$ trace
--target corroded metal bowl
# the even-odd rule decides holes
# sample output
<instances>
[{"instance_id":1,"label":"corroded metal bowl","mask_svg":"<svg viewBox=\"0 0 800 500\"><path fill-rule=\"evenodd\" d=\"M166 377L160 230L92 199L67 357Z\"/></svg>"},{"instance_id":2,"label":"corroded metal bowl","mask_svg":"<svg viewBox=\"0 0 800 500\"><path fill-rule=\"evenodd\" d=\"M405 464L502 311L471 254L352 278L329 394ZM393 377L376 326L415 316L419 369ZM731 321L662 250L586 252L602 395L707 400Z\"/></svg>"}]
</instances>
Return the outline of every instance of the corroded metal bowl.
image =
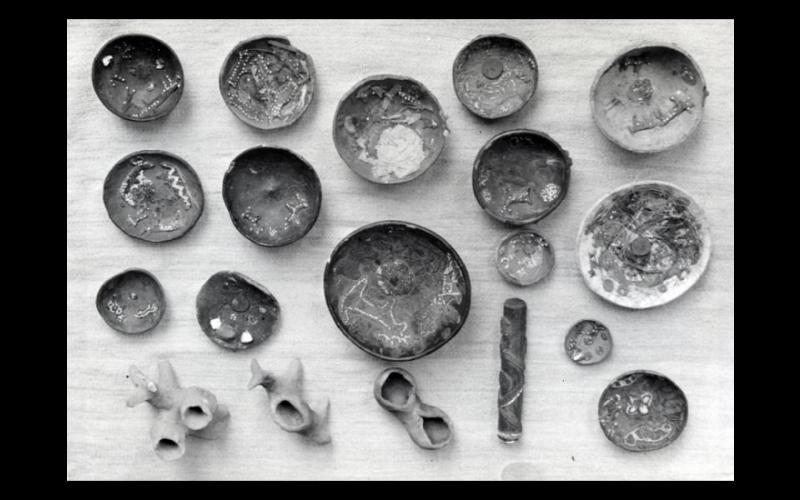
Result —
<instances>
[{"instance_id":1,"label":"corroded metal bowl","mask_svg":"<svg viewBox=\"0 0 800 500\"><path fill-rule=\"evenodd\" d=\"M237 118L249 125L262 130L269 130L289 126L299 119L309 106L313 98L316 77L313 62L310 56L292 46L288 38L277 36L259 36L244 41L236 45L226 58L221 69L219 77L219 86L224 102Z\"/></svg>"},{"instance_id":2,"label":"corroded metal bowl","mask_svg":"<svg viewBox=\"0 0 800 500\"><path fill-rule=\"evenodd\" d=\"M461 50L454 61L452 73L455 92L461 103L470 111L478 116L488 119L495 119L511 115L524 107L534 94L538 81L538 65L532 51L519 39L505 35L479 35Z\"/></svg>"},{"instance_id":3,"label":"corroded metal bowl","mask_svg":"<svg viewBox=\"0 0 800 500\"><path fill-rule=\"evenodd\" d=\"M565 198L568 190L572 160L564 149L545 133L526 129L518 129L501 133L492 138L479 151L473 167L473 192L479 204L489 215L502 222L513 225L522 225L539 221L553 211Z\"/></svg>"},{"instance_id":4,"label":"corroded metal bowl","mask_svg":"<svg viewBox=\"0 0 800 500\"><path fill-rule=\"evenodd\" d=\"M471 295L470 282L466 267L456 251L442 238L426 228L410 223L398 221L383 221L364 226L344 238L333 251L324 271L324 289L327 306L337 326L347 338L363 350L379 358L394 361L412 360L426 355L438 349L456 335L466 320L469 312Z\"/></svg>"},{"instance_id":5,"label":"corroded metal bowl","mask_svg":"<svg viewBox=\"0 0 800 500\"><path fill-rule=\"evenodd\" d=\"M180 238L192 229L202 214L204 206L204 194L199 178L193 168L185 161L172 153L146 150L134 152L117 162L108 173L104 183L103 200L109 217L118 228L131 237L154 243L164 242Z\"/></svg>"},{"instance_id":6,"label":"corroded metal bowl","mask_svg":"<svg viewBox=\"0 0 800 500\"><path fill-rule=\"evenodd\" d=\"M301 238L310 231L318 218L322 199L320 180L312 166L298 155L287 149L260 146L244 151L234 159L224 177L222 193L225 204L234 225L240 233L256 244L271 247L287 245Z\"/></svg>"},{"instance_id":7,"label":"corroded metal bowl","mask_svg":"<svg viewBox=\"0 0 800 500\"><path fill-rule=\"evenodd\" d=\"M607 438L617 446L630 451L650 451L665 447L673 442L680 436L688 420L688 401L682 390L671 380L663 375L648 370L637 370L620 375L603 391L598 404L598 416L600 425Z\"/></svg>"},{"instance_id":8,"label":"corroded metal bowl","mask_svg":"<svg viewBox=\"0 0 800 500\"><path fill-rule=\"evenodd\" d=\"M711 253L710 230L704 213L691 196L673 184L657 181L643 181L622 186L599 201L587 214L578 233L576 248L579 268L588 287L601 297L613 303L627 308L642 309L662 305L680 296L695 284L706 269Z\"/></svg>"},{"instance_id":9,"label":"corroded metal bowl","mask_svg":"<svg viewBox=\"0 0 800 500\"><path fill-rule=\"evenodd\" d=\"M166 306L166 301L161 285L154 275L142 269L134 269L127 270L108 279L100 288L96 297L96 307L100 315L107 324L119 332L127 334L141 334L152 330L162 319Z\"/></svg>"},{"instance_id":10,"label":"corroded metal bowl","mask_svg":"<svg viewBox=\"0 0 800 500\"><path fill-rule=\"evenodd\" d=\"M690 136L700 124L708 91L700 68L691 56L676 45L670 44L641 43L627 48L607 62L599 71L592 86L590 101L595 122L604 135L613 142L628 150L639 153L651 153L665 150L677 146Z\"/></svg>"},{"instance_id":11,"label":"corroded metal bowl","mask_svg":"<svg viewBox=\"0 0 800 500\"><path fill-rule=\"evenodd\" d=\"M437 100L422 83L407 77L388 75L377 75L364 79L353 87L340 102L335 113L333 128L333 140L339 154L348 166L359 175L375 183L392 184L407 182L421 175L436 161L443 149L449 132L444 114Z\"/></svg>"},{"instance_id":12,"label":"corroded metal bowl","mask_svg":"<svg viewBox=\"0 0 800 500\"><path fill-rule=\"evenodd\" d=\"M94 59L92 69L92 81L95 92L100 100L107 109L123 119L140 122L154 120L165 116L173 110L181 98L184 86L184 76L181 64L176 54L166 43L152 36L140 34L127 34L110 40L100 50Z\"/></svg>"}]
</instances>

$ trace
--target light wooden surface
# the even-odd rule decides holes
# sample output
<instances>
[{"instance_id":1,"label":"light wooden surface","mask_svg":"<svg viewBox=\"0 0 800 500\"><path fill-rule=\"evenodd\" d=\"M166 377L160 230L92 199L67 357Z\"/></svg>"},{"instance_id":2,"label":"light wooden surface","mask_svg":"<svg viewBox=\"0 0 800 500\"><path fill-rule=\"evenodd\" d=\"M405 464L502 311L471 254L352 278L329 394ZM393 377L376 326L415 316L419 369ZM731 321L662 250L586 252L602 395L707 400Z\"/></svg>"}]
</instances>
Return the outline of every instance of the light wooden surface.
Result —
<instances>
[{"instance_id":1,"label":"light wooden surface","mask_svg":"<svg viewBox=\"0 0 800 500\"><path fill-rule=\"evenodd\" d=\"M734 21L370 21L366 20L116 21L68 21L67 27L67 479L732 479L734 474ZM335 244L356 227L382 219L408 220L429 227L451 243L469 267L473 291L472 308L464 328L450 343L430 356L401 365L417 376L422 399L445 410L455 423L453 444L435 453L415 447L397 420L378 406L372 395L372 381L387 364L360 351L337 330L325 306L322 285L323 266ZM705 275L691 291L667 306L645 311L624 310L604 302L585 287L576 265L574 242L583 215L599 198L620 185L645 178L674 182L695 196L708 214L713 238L712 260ZM493 265L494 246L509 230L483 213L472 195L471 170L476 152L493 134L521 126L545 131L567 149L574 161L569 195L560 207L537 226L556 248L556 267L545 283L517 289L500 279ZM604 139L591 120L588 95L596 70L620 48L642 39L675 42L692 54L702 68L710 93L698 132L677 150L644 157L625 152ZM441 101L452 133L441 157L425 175L406 185L377 186L351 172L337 154L330 133L337 100L358 80L377 73L404 74L423 82ZM320 218L307 237L285 248L263 249L248 241L233 228L220 193L223 174L236 154L259 143L294 149L314 166L321 178L324 196ZM164 149L178 154L196 168L204 187L207 207L196 227L181 240L155 246L128 238L109 221L102 203L102 181L114 162L139 149ZM307 112L292 128L261 132L241 123L224 105L218 89L218 71L228 51L240 40L259 34L283 34L314 59L318 76L315 99ZM187 84L181 102L169 117L153 123L128 123L108 113L93 92L90 78L91 58L109 38L130 32L145 32L165 40L181 58ZM158 357L171 359L183 383L208 388L232 409L232 425L223 440L209 442L190 438L183 460L162 463L149 448L150 408L124 406L131 385L124 376L131 363L153 374ZM533 50L540 65L540 84L531 104L515 116L493 123L479 122L456 100L451 79L452 61L461 47L479 34L500 32L519 37ZM619 374L638 367L659 371L673 379L688 396L691 417L681 438L665 449L648 453L627 453L606 440L597 422L597 401L606 384ZM195 294L210 274L223 269L240 271L267 286L280 301L284 315L278 334L251 352L235 353L218 348L203 335L195 319ZM268 413L264 391L246 391L251 356L267 367L284 370L294 355L303 359L309 397L330 396L333 445L317 448L277 428ZM499 321L504 300L515 295L529 302L529 322L523 441L511 447L496 438ZM147 336L126 338L107 327L94 308L95 293L105 279L131 266L153 271L165 288L169 308L160 326ZM609 360L597 366L580 367L567 360L562 344L567 328L582 318L597 318L611 328L616 347Z\"/></svg>"}]
</instances>

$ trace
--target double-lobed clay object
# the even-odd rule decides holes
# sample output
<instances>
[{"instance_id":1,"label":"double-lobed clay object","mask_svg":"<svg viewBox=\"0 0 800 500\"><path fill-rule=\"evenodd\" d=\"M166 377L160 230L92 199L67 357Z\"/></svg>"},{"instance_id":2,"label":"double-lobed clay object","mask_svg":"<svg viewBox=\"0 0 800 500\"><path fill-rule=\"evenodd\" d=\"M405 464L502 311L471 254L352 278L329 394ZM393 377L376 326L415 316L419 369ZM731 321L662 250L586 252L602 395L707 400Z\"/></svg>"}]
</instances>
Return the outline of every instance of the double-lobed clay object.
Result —
<instances>
[{"instance_id":1,"label":"double-lobed clay object","mask_svg":"<svg viewBox=\"0 0 800 500\"><path fill-rule=\"evenodd\" d=\"M642 309L663 305L677 298L690 289L704 273L710 258L711 248L710 229L703 211L690 195L675 185L659 181L641 181L622 186L597 202L586 215L577 236L576 251L580 271L587 286L602 298L622 307Z\"/></svg>"},{"instance_id":2,"label":"double-lobed clay object","mask_svg":"<svg viewBox=\"0 0 800 500\"><path fill-rule=\"evenodd\" d=\"M654 153L672 148L680 144L693 134L701 122L706 98L709 94L700 68L689 54L674 44L643 42L627 48L609 60L599 71L592 85L590 100L594 121L603 134L618 146L636 153Z\"/></svg>"},{"instance_id":3,"label":"double-lobed clay object","mask_svg":"<svg viewBox=\"0 0 800 500\"><path fill-rule=\"evenodd\" d=\"M196 299L197 319L205 335L216 344L227 349L237 351L249 349L262 343L275 332L280 316L280 307L278 301L266 288L243 274L235 272L221 271L211 276L200 289Z\"/></svg>"},{"instance_id":4,"label":"double-lobed clay object","mask_svg":"<svg viewBox=\"0 0 800 500\"><path fill-rule=\"evenodd\" d=\"M147 402L156 409L157 413L150 432L152 446L157 455L164 460L176 460L184 455L186 447L186 436L190 435L205 439L218 439L227 428L230 418L230 414L226 406L218 403L216 397L206 389L195 387L181 388L171 363L167 360L163 359L158 362L158 382L149 379L141 370L132 365L127 376L135 386L135 391L126 401L128 408Z\"/></svg>"},{"instance_id":5,"label":"double-lobed clay object","mask_svg":"<svg viewBox=\"0 0 800 500\"><path fill-rule=\"evenodd\" d=\"M106 176L103 191L103 201L109 217L116 226L130 237L153 243L161 243L182 237L193 228L203 212L204 204L204 194L198 175L188 163L172 153L154 150L144 150L129 154L116 163Z\"/></svg>"},{"instance_id":6,"label":"double-lobed clay object","mask_svg":"<svg viewBox=\"0 0 800 500\"><path fill-rule=\"evenodd\" d=\"M260 146L245 150L233 160L223 179L222 193L224 202L234 226L244 237L261 246L272 247L287 245L301 238L309 232L318 218L322 200L321 183L313 167L301 157L288 149Z\"/></svg>"},{"instance_id":7,"label":"double-lobed clay object","mask_svg":"<svg viewBox=\"0 0 800 500\"><path fill-rule=\"evenodd\" d=\"M100 288L96 296L96 307L100 315L107 324L119 332L126 334L141 334L150 331L162 320L166 307L166 302L163 290L160 283L154 275L143 269L132 268L124 271L107 280Z\"/></svg>"},{"instance_id":8,"label":"double-lobed clay object","mask_svg":"<svg viewBox=\"0 0 800 500\"><path fill-rule=\"evenodd\" d=\"M375 75L360 81L342 98L335 112L333 127L333 141L340 156L352 170L369 181L381 184L396 184L410 181L421 175L436 161L443 149L449 132L446 122L446 118L438 101L422 83L408 77L391 75Z\"/></svg>"},{"instance_id":9,"label":"double-lobed clay object","mask_svg":"<svg viewBox=\"0 0 800 500\"><path fill-rule=\"evenodd\" d=\"M127 120L140 122L154 120L165 116L173 110L181 98L184 86L184 78L182 66L177 56L167 44L152 36L140 34L126 34L110 40L100 50L94 59L92 69L92 82L96 94L104 106L115 115Z\"/></svg>"},{"instance_id":10,"label":"double-lobed clay object","mask_svg":"<svg viewBox=\"0 0 800 500\"><path fill-rule=\"evenodd\" d=\"M522 109L531 98L536 90L538 81L538 65L533 53L521 40L507 35L497 34L479 36L466 45L459 53L454 61L452 73L454 89L459 100L469 111L480 117L487 119L495 119L508 116Z\"/></svg>"},{"instance_id":11,"label":"double-lobed clay object","mask_svg":"<svg viewBox=\"0 0 800 500\"><path fill-rule=\"evenodd\" d=\"M392 367L381 372L374 383L374 396L380 406L390 412L401 421L414 443L425 449L440 449L449 444L453 435L453 425L449 417L439 408L423 403L417 395L416 383L412 375L402 368Z\"/></svg>"},{"instance_id":12,"label":"double-lobed clay object","mask_svg":"<svg viewBox=\"0 0 800 500\"><path fill-rule=\"evenodd\" d=\"M473 168L473 192L480 206L491 216L504 223L517 226L540 221L554 210L566 196L569 184L572 161L566 151L548 135L542 132L526 129L517 129L500 133L488 141L478 153Z\"/></svg>"},{"instance_id":13,"label":"double-lobed clay object","mask_svg":"<svg viewBox=\"0 0 800 500\"><path fill-rule=\"evenodd\" d=\"M324 290L327 307L337 326L350 341L371 355L391 361L407 361L427 355L441 347L458 333L468 316L471 296L469 276L465 265L455 250L442 238L426 228L402 221L381 221L361 227L343 239L333 250L324 270Z\"/></svg>"},{"instance_id":14,"label":"double-lobed clay object","mask_svg":"<svg viewBox=\"0 0 800 500\"><path fill-rule=\"evenodd\" d=\"M292 46L288 38L279 36L259 36L244 41L236 45L226 58L220 71L219 86L224 102L237 118L250 126L263 130L271 130L289 126L299 119L307 109L313 99L315 83L315 71L313 62L310 56Z\"/></svg>"},{"instance_id":15,"label":"double-lobed clay object","mask_svg":"<svg viewBox=\"0 0 800 500\"><path fill-rule=\"evenodd\" d=\"M328 426L330 404L327 398L319 404L318 409L313 409L306 401L303 395L303 366L299 359L293 359L287 372L283 375L277 375L263 370L257 360L253 359L251 363L251 379L248 385L248 389L252 389L260 385L265 388L269 401L269 407L274 421L285 431L300 434L312 442L319 445L330 443L331 439Z\"/></svg>"}]
</instances>

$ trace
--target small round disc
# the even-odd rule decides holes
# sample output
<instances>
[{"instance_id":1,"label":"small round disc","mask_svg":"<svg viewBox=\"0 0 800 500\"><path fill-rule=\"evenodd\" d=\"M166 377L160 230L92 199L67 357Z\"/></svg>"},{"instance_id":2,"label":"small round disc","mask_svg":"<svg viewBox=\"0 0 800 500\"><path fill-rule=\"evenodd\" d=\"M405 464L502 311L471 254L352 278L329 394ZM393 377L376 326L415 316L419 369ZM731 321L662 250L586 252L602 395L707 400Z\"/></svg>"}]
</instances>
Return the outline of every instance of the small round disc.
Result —
<instances>
[{"instance_id":1,"label":"small round disc","mask_svg":"<svg viewBox=\"0 0 800 500\"><path fill-rule=\"evenodd\" d=\"M522 225L539 221L553 211L565 198L569 184L571 160L568 154L549 135L533 130L519 129L501 133L489 140L478 153L473 167L473 192L479 204L489 215L502 222L513 225Z\"/></svg>"},{"instance_id":2,"label":"small round disc","mask_svg":"<svg viewBox=\"0 0 800 500\"><path fill-rule=\"evenodd\" d=\"M272 247L290 244L306 235L316 222L320 211L322 195L320 181L314 169L304 159L287 149L260 146L245 151L234 159L223 179L223 198L234 226L243 235L258 245Z\"/></svg>"},{"instance_id":3,"label":"small round disc","mask_svg":"<svg viewBox=\"0 0 800 500\"><path fill-rule=\"evenodd\" d=\"M223 271L215 274L208 279L199 292L196 300L197 318L203 332L216 344L228 349L237 351L251 348L262 343L273 334L280 316L280 307L275 297L264 287L240 273Z\"/></svg>"},{"instance_id":4,"label":"small round disc","mask_svg":"<svg viewBox=\"0 0 800 500\"><path fill-rule=\"evenodd\" d=\"M497 248L496 265L499 273L507 281L513 284L523 286L531 285L545 278L554 267L555 260L553 248L544 237L531 230L521 230L504 237Z\"/></svg>"},{"instance_id":5,"label":"small round disc","mask_svg":"<svg viewBox=\"0 0 800 500\"><path fill-rule=\"evenodd\" d=\"M437 100L424 85L410 78L390 75L376 75L363 80L354 86L340 101L335 114L333 128L333 140L339 155L354 172L370 181L381 184L393 184L407 182L423 174L435 161L443 149L449 132L443 112Z\"/></svg>"},{"instance_id":6,"label":"small round disc","mask_svg":"<svg viewBox=\"0 0 800 500\"><path fill-rule=\"evenodd\" d=\"M219 86L224 101L233 114L245 123L258 129L269 130L289 126L299 119L309 106L313 98L315 83L315 70L311 57L291 45L288 39L283 37L257 37L239 43L227 56L220 71Z\"/></svg>"},{"instance_id":7,"label":"small round disc","mask_svg":"<svg viewBox=\"0 0 800 500\"><path fill-rule=\"evenodd\" d=\"M157 279L150 273L141 269L129 269L107 280L100 288L96 297L96 306L100 315L108 325L120 332L127 334L140 334L151 330L158 324L163 316L166 305L163 289Z\"/></svg>"},{"instance_id":8,"label":"small round disc","mask_svg":"<svg viewBox=\"0 0 800 500\"><path fill-rule=\"evenodd\" d=\"M533 53L521 40L505 35L485 35L474 39L459 52L453 64L453 81L456 94L461 103L474 114L487 119L494 119L508 116L520 110L531 98L536 90L538 79L538 66Z\"/></svg>"},{"instance_id":9,"label":"small round disc","mask_svg":"<svg viewBox=\"0 0 800 500\"><path fill-rule=\"evenodd\" d=\"M636 309L642 309L662 305L682 295L697 282L707 267L711 250L710 231L703 211L689 195L676 186L658 181L644 181L623 186L602 199L589 211L578 234L577 253L579 268L588 287L602 298L621 306Z\"/></svg>"},{"instance_id":10,"label":"small round disc","mask_svg":"<svg viewBox=\"0 0 800 500\"><path fill-rule=\"evenodd\" d=\"M702 119L705 100L708 95L704 78L698 66L688 53L673 45L641 44L627 49L612 59L601 68L592 86L591 97L592 112L595 122L604 135L618 145L633 152L644 153L658 152L677 146L694 132Z\"/></svg>"},{"instance_id":11,"label":"small round disc","mask_svg":"<svg viewBox=\"0 0 800 500\"><path fill-rule=\"evenodd\" d=\"M682 390L669 378L651 371L640 370L623 374L610 384L601 395L598 407L599 423L607 438L617 446L630 451L649 451L665 447L677 439L685 427L688 417L688 402Z\"/></svg>"},{"instance_id":12,"label":"small round disc","mask_svg":"<svg viewBox=\"0 0 800 500\"><path fill-rule=\"evenodd\" d=\"M114 224L131 237L154 243L177 239L187 233L196 223L203 211L204 199L201 183L194 169L186 162L173 154L162 151L138 151L123 158L110 171L105 179L103 195L104 203L109 216Z\"/></svg>"},{"instance_id":13,"label":"small round disc","mask_svg":"<svg viewBox=\"0 0 800 500\"><path fill-rule=\"evenodd\" d=\"M92 69L92 80L95 92L106 108L119 117L133 121L146 121L158 119L170 113L180 100L184 86L184 78L181 63L170 47L160 40L148 35L131 34L118 37L105 44L96 55Z\"/></svg>"},{"instance_id":14,"label":"small round disc","mask_svg":"<svg viewBox=\"0 0 800 500\"><path fill-rule=\"evenodd\" d=\"M613 346L611 334L607 327L601 323L593 320L582 320L571 327L566 336L565 341L565 349L567 354L572 361L580 365L589 365L598 363L606 359L610 354Z\"/></svg>"}]
</instances>

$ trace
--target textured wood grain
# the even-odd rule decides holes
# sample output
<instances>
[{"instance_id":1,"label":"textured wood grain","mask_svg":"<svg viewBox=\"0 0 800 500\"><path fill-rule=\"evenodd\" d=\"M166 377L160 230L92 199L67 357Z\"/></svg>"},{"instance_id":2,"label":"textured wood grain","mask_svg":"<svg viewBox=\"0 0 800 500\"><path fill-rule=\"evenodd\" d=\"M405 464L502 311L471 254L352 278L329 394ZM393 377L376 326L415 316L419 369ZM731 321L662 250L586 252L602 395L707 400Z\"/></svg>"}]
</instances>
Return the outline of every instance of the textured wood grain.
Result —
<instances>
[{"instance_id":1,"label":"textured wood grain","mask_svg":"<svg viewBox=\"0 0 800 500\"><path fill-rule=\"evenodd\" d=\"M733 21L370 21L366 20L118 21L68 21L67 27L67 478L72 479L733 479L734 466L734 72ZM445 450L430 453L414 446L401 426L372 399L372 381L387 364L360 351L338 332L323 302L322 273L328 254L340 239L358 226L381 219L404 219L427 226L449 240L464 260L472 277L473 299L468 322L456 338L434 354L402 365L417 377L423 399L445 410L455 423L455 441ZM706 211L712 227L713 248L710 267L695 288L673 303L653 310L631 312L606 303L585 288L575 262L575 239L583 215L599 198L622 184L647 178L674 182L694 195ZM521 290L502 281L492 263L496 244L509 230L483 213L471 193L471 168L477 150L495 133L519 126L547 131L574 159L569 196L556 211L536 226L554 245L557 266L545 282ZM588 95L596 71L615 51L642 38L676 42L693 55L703 70L710 91L704 119L696 134L677 150L643 157L625 152L604 139L591 120ZM376 73L405 74L421 81L436 95L448 116L452 134L442 156L425 175L406 185L378 186L357 177L338 157L330 135L336 102L357 80ZM278 145L297 151L315 167L323 184L323 205L319 221L305 238L283 249L259 248L233 228L220 195L223 175L234 155L257 144ZM118 159L138 149L166 149L186 159L201 176L207 207L197 226L182 240L157 246L130 239L110 222L102 205L103 177ZM244 125L225 106L218 91L218 71L227 52L240 40L259 34L282 34L313 57L319 75L315 98L307 113L292 128L264 133ZM181 58L187 83L183 98L171 115L154 123L129 123L109 114L93 93L90 77L91 59L106 40L126 32L146 32L167 41ZM149 408L124 406L130 386L124 375L132 362L153 373L159 356L171 359L183 383L210 388L232 411L231 429L224 439L212 442L190 440L186 457L175 463L162 463L148 447ZM506 32L527 42L541 66L540 85L530 105L513 117L493 123L480 122L458 103L451 84L451 63L460 48L479 33ZM597 422L597 401L606 384L617 375L639 367L663 372L681 386L689 399L690 419L682 437L666 449L644 454L627 453L606 440ZM248 354L224 351L207 340L195 322L195 295L209 275L224 269L240 271L269 287L284 309L280 332ZM309 397L331 396L332 446L317 448L281 430L271 421L263 391L246 391L251 355L266 368L284 370L294 355L304 360ZM528 345L523 440L511 447L496 438L499 323L504 300L515 295L528 301ZM105 279L127 267L144 267L157 275L165 288L169 309L154 333L138 338L119 335L104 324L94 308L94 294ZM583 318L597 319L611 328L616 348L607 362L586 368L572 364L564 353L563 340L570 325Z\"/></svg>"}]
</instances>

